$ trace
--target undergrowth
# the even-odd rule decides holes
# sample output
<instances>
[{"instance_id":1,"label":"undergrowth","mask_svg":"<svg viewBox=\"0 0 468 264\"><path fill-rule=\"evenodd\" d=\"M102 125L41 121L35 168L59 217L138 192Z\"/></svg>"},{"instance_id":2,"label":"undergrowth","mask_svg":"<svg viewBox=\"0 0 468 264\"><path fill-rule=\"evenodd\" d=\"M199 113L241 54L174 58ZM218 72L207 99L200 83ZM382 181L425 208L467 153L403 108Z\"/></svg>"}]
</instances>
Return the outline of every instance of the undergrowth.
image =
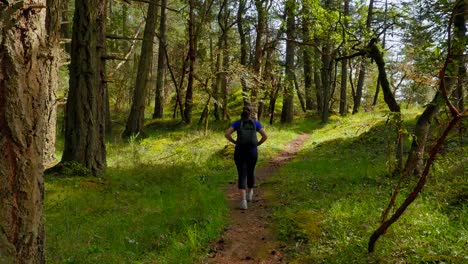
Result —
<instances>
[{"instance_id":1,"label":"undergrowth","mask_svg":"<svg viewBox=\"0 0 468 264\"><path fill-rule=\"evenodd\" d=\"M121 140L116 133L112 142L107 144L108 168L105 175L101 177L74 177L65 175L45 178L45 221L47 238L46 258L49 263L195 263L208 254L210 242L216 240L228 223L228 209L223 190L230 184L234 183L237 177L231 151L225 151L225 146L229 144L224 138L224 132L230 123L211 123L206 135L203 127L181 125L172 121L158 121L147 125L145 138L134 137L129 140ZM300 121L287 127L264 125L270 138L259 150L259 166L284 148L285 143L304 131L310 130L314 123Z\"/></svg>"},{"instance_id":2,"label":"undergrowth","mask_svg":"<svg viewBox=\"0 0 468 264\"><path fill-rule=\"evenodd\" d=\"M391 167L388 163L389 152L393 152L390 142L394 142L395 130L386 123L386 116L378 113L365 113L342 119L337 117L324 127L314 131L311 137L295 160L284 167L273 177L271 186L268 191L269 198L274 205L275 222L279 238L284 245L288 263L468 263L468 255L465 250L468 244L468 207L466 198L468 194L467 177L467 147L466 143L445 151L439 158L421 195L377 243L374 254L367 254L367 245L370 235L379 225L381 215L388 202L396 180L391 175ZM416 179L410 179L405 185L397 202L401 203L414 186ZM406 127L414 124L415 113L406 113ZM410 141L406 140L406 150Z\"/></svg>"}]
</instances>

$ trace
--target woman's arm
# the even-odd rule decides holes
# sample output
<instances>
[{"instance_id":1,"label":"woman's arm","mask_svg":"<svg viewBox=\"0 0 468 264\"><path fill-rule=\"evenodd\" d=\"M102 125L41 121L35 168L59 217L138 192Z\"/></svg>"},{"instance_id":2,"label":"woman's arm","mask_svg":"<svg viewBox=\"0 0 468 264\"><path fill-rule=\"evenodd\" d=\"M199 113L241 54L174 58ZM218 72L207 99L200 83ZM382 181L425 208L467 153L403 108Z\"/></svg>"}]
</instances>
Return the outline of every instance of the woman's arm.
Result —
<instances>
[{"instance_id":1,"label":"woman's arm","mask_svg":"<svg viewBox=\"0 0 468 264\"><path fill-rule=\"evenodd\" d=\"M267 139L268 137L264 129L263 128L258 131L261 135L261 137L260 141L259 141L257 146L259 146L264 143Z\"/></svg>"},{"instance_id":2,"label":"woman's arm","mask_svg":"<svg viewBox=\"0 0 468 264\"><path fill-rule=\"evenodd\" d=\"M232 137L232 133L235 131L233 127L229 127L226 131L225 133L225 137L226 139L234 144L236 144L236 142Z\"/></svg>"}]
</instances>

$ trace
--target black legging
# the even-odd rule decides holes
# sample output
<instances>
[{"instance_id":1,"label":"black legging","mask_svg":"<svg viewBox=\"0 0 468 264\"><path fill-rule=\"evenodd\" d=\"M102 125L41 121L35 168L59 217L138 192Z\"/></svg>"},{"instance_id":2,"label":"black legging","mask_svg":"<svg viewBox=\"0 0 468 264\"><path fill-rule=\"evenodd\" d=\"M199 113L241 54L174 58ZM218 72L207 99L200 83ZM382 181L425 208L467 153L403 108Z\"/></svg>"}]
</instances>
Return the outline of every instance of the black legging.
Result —
<instances>
[{"instance_id":1,"label":"black legging","mask_svg":"<svg viewBox=\"0 0 468 264\"><path fill-rule=\"evenodd\" d=\"M234 153L234 158L238 173L238 189L246 189L246 184L248 188L253 188L255 183L255 179L254 172L258 157L258 153L256 151L252 151L252 149L236 149Z\"/></svg>"}]
</instances>

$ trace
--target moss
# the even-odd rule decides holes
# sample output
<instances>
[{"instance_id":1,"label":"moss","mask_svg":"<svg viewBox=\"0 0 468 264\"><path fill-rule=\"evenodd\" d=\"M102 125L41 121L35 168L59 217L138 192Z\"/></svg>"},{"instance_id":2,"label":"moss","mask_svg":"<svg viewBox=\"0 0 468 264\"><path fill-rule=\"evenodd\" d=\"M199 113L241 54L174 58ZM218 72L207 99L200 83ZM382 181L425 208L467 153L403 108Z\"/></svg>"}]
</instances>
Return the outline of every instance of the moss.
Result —
<instances>
[{"instance_id":1,"label":"moss","mask_svg":"<svg viewBox=\"0 0 468 264\"><path fill-rule=\"evenodd\" d=\"M64 162L61 162L55 166L46 170L44 174L48 176L60 176L64 177L77 176L92 176L92 172L87 168L80 163L75 161L68 161Z\"/></svg>"}]
</instances>

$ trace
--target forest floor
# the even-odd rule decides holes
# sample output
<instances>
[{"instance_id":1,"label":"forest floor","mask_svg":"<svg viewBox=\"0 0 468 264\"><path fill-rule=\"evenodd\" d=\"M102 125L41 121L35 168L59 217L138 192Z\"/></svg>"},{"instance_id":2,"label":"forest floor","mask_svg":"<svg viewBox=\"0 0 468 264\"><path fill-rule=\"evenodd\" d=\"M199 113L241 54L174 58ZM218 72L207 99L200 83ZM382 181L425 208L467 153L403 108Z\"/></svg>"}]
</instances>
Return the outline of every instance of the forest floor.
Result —
<instances>
[{"instance_id":1,"label":"forest floor","mask_svg":"<svg viewBox=\"0 0 468 264\"><path fill-rule=\"evenodd\" d=\"M254 190L254 197L252 202L249 202L247 210L241 210L239 206L240 202L239 195L236 182L231 182L226 191L226 195L229 202L230 210L230 224L225 230L221 238L212 245L210 251L211 253L209 258L204 260L203 263L214 263L218 264L237 263L258 263L265 264L284 263L283 254L281 251L281 246L278 242L273 232L271 220L272 218L268 203L264 196L264 191L261 187ZM269 177L273 174L282 166L294 158L304 143L309 138L310 134L301 134L286 145L287 146L283 151L273 158L265 165L256 169L256 185L259 186L268 181Z\"/></svg>"}]
</instances>

